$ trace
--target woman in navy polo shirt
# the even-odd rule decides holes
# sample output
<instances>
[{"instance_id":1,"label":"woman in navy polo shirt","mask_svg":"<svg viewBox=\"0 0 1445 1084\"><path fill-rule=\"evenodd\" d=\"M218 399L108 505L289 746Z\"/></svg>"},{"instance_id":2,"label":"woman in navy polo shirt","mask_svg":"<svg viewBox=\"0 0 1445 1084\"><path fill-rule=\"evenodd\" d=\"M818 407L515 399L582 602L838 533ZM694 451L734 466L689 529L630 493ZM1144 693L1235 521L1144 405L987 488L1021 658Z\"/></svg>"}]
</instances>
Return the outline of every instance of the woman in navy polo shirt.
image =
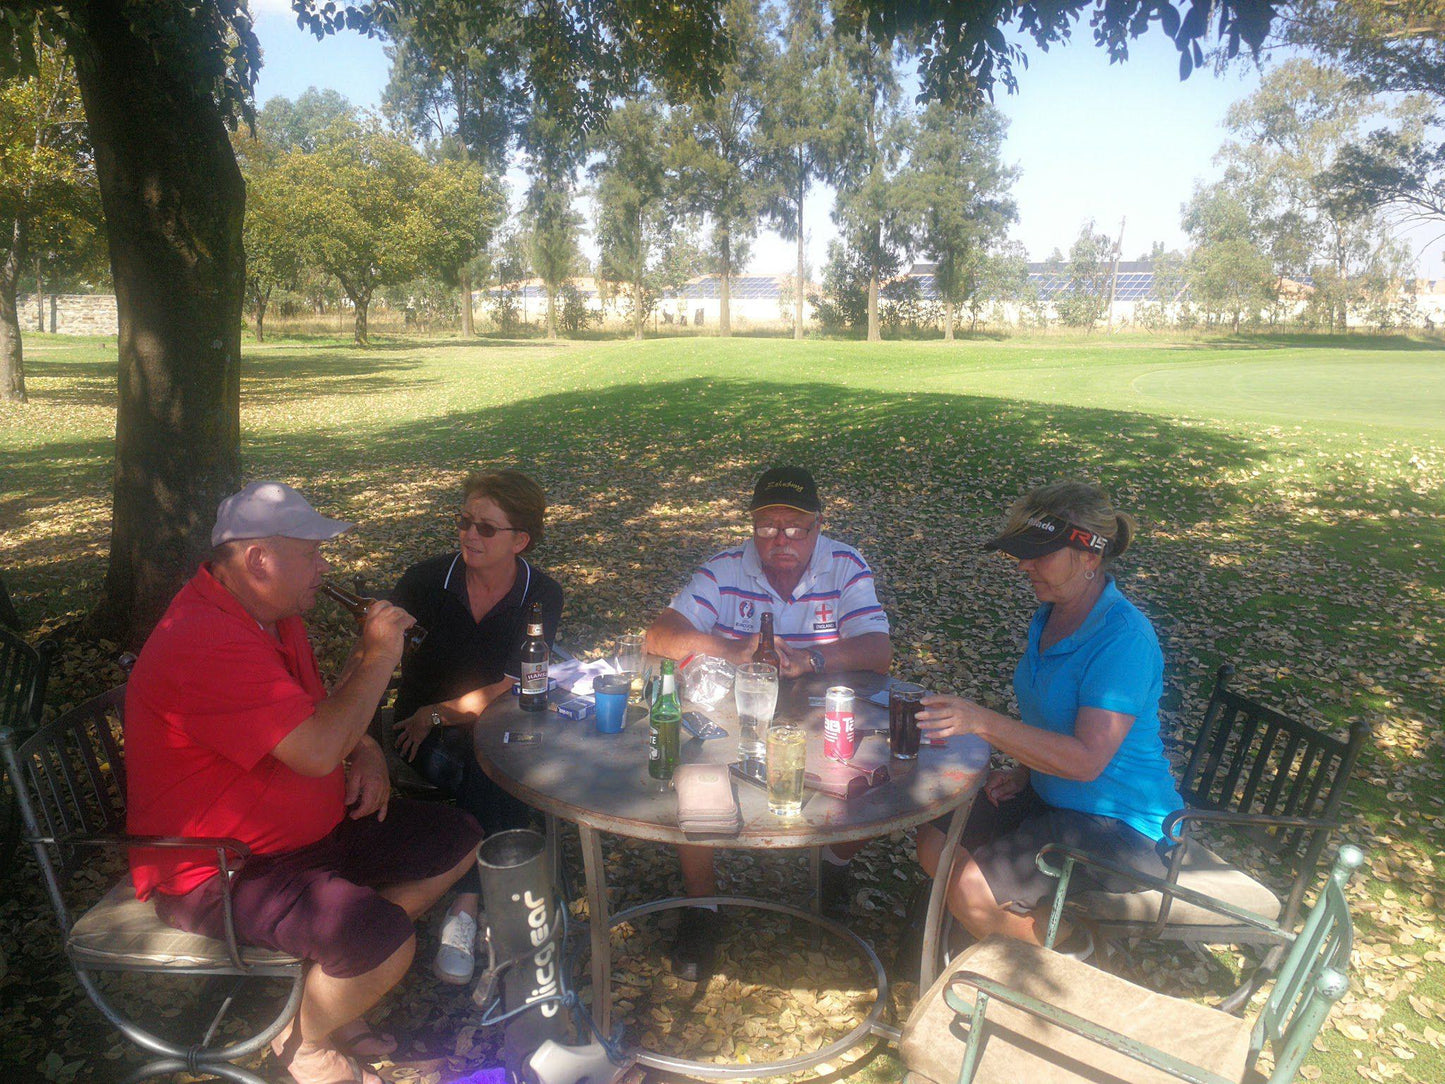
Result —
<instances>
[{"instance_id":1,"label":"woman in navy polo shirt","mask_svg":"<svg viewBox=\"0 0 1445 1084\"><path fill-rule=\"evenodd\" d=\"M519 471L472 473L464 482L462 510L456 517L458 548L407 569L389 599L407 610L429 633L418 649L404 658L395 707L397 746L429 781L456 797L459 806L474 816L487 834L530 824L531 810L488 779L476 763L470 728L490 702L511 693L527 613L533 603L540 603L546 641L553 644L563 605L562 587L522 557L542 541L546 496L534 480ZM434 971L443 981L463 985L472 979L480 884L475 868L458 883L458 893L444 921Z\"/></svg>"},{"instance_id":2,"label":"woman in navy polo shirt","mask_svg":"<svg viewBox=\"0 0 1445 1084\"><path fill-rule=\"evenodd\" d=\"M1158 705L1162 690L1163 657L1150 621L1121 593L1107 569L1129 546L1137 528L1131 516L1117 512L1101 488L1081 482L1058 482L1035 489L1011 507L1004 531L984 546L1016 558L1041 604L1029 626L1026 651L1015 669L1014 683L1021 719L1015 719L956 696L936 694L924 698L919 728L937 737L975 732L1015 760L1017 766L992 772L965 828L949 888L948 905L955 918L976 938L996 933L1039 944L1047 930L1048 905L1057 881L1038 871L1034 856L1048 842L1082 849L1156 877L1167 872L1159 851L1164 818L1183 806L1161 742ZM932 875L945 837L937 823L919 828L917 845L920 862ZM1060 948L1083 957L1091 950L1086 931L1060 938ZM1112 885L1104 874L1103 888L1124 892L1130 884Z\"/></svg>"}]
</instances>

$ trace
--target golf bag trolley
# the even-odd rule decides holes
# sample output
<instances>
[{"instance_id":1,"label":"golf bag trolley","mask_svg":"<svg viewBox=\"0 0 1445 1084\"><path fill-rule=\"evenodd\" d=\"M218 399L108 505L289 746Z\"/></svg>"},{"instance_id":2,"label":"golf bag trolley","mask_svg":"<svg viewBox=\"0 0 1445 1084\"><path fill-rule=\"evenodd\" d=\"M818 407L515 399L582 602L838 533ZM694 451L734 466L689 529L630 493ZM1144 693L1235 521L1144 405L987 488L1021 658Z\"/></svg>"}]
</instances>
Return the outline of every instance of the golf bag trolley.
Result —
<instances>
[{"instance_id":1,"label":"golf bag trolley","mask_svg":"<svg viewBox=\"0 0 1445 1084\"><path fill-rule=\"evenodd\" d=\"M478 854L488 965L472 996L484 1013L483 1024L504 1026L502 1054L509 1084L613 1084L630 1065L616 1037L600 1036L587 1010L571 987L570 923L566 906L557 902L557 894L551 880L545 839L530 828L495 833L484 841ZM581 1044L568 1046L566 1009L570 1009Z\"/></svg>"}]
</instances>

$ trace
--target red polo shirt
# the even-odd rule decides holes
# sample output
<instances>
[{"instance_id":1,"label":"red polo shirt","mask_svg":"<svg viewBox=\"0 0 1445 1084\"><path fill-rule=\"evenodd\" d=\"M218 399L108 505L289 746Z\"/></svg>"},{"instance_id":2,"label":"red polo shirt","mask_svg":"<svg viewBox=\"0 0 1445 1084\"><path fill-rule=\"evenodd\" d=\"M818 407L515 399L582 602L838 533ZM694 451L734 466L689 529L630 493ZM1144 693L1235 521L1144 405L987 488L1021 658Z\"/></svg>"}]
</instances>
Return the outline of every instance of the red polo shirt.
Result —
<instances>
[{"instance_id":1,"label":"red polo shirt","mask_svg":"<svg viewBox=\"0 0 1445 1084\"><path fill-rule=\"evenodd\" d=\"M277 636L269 635L204 565L177 595L142 649L127 686L125 729L129 831L140 835L235 837L260 854L291 851L323 838L344 816L345 777L342 767L323 777L301 776L270 754L279 741L310 716L326 695L303 621L297 615L277 622ZM181 896L217 873L215 859L199 853L136 848L131 855L132 881L141 900L157 891Z\"/></svg>"}]
</instances>

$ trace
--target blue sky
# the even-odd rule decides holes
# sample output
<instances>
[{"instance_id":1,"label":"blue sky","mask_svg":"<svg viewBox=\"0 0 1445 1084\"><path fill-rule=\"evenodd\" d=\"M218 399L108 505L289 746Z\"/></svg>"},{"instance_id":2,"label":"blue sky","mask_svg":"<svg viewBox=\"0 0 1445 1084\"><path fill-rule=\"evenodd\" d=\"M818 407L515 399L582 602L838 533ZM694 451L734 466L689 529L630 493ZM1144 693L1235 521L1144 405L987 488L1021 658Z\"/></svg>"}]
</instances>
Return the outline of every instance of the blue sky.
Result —
<instances>
[{"instance_id":1,"label":"blue sky","mask_svg":"<svg viewBox=\"0 0 1445 1084\"><path fill-rule=\"evenodd\" d=\"M1133 42L1129 62L1112 66L1083 26L1072 43L1045 53L1029 44L1029 68L1020 73L1018 94L999 93L995 103L1011 119L1004 157L1023 171L1014 192L1020 215L1012 235L1028 248L1031 259L1043 260L1055 246L1066 251L1087 219L1112 236L1125 218L1123 252L1127 259L1147 253L1155 240L1183 248L1180 211L1197 181L1218 175L1211 159L1226 137L1222 123L1229 105L1257 87L1258 75L1242 66L1220 77L1207 70L1180 82L1175 48L1159 34ZM310 86L333 88L359 105L376 108L389 74L382 42L346 32L320 42L297 28L287 0L253 0L257 31L266 58L257 85L258 103L277 95L294 97ZM816 275L826 257L832 193L816 190L807 207L809 259ZM765 232L754 246L751 268L759 272L787 272L795 259L792 244ZM1429 244L1421 272L1438 278L1442 272L1441 245Z\"/></svg>"}]
</instances>

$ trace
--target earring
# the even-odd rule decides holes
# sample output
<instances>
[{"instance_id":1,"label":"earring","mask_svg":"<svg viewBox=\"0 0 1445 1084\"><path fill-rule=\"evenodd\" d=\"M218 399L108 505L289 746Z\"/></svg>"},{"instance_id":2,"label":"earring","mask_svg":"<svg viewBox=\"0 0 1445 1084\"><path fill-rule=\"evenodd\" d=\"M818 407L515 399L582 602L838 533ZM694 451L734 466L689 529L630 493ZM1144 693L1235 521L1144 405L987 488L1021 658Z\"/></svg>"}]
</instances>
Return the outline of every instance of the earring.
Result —
<instances>
[{"instance_id":1,"label":"earring","mask_svg":"<svg viewBox=\"0 0 1445 1084\"><path fill-rule=\"evenodd\" d=\"M1088 581L1094 580L1096 576L1095 570L1086 570L1084 574L1084 578Z\"/></svg>"}]
</instances>

